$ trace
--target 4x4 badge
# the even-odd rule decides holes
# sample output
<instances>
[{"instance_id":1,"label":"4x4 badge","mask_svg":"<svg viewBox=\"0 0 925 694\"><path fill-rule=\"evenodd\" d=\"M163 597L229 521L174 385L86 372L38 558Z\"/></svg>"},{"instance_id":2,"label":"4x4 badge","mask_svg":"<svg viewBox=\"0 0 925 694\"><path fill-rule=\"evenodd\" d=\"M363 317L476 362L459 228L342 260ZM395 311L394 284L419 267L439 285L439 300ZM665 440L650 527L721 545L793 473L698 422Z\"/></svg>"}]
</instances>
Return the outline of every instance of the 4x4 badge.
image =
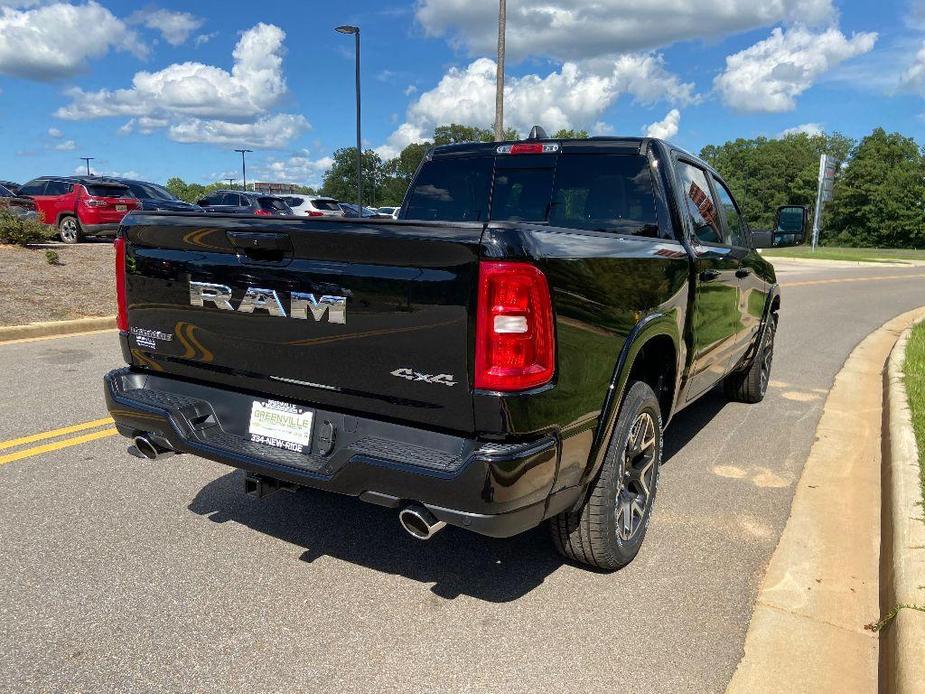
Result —
<instances>
[{"instance_id":1,"label":"4x4 badge","mask_svg":"<svg viewBox=\"0 0 925 694\"><path fill-rule=\"evenodd\" d=\"M420 373L409 368L400 368L391 372L391 375L408 380L418 382L418 381L433 384L440 384L451 387L458 382L454 380L454 376L449 374L441 374L433 375Z\"/></svg>"}]
</instances>

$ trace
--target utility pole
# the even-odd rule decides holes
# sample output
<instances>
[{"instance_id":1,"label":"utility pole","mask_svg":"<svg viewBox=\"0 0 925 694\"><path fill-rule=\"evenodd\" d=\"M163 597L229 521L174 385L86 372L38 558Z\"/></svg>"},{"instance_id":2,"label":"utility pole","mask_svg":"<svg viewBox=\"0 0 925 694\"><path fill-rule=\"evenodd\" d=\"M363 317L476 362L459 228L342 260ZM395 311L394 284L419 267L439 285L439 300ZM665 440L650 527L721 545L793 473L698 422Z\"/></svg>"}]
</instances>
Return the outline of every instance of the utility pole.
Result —
<instances>
[{"instance_id":1,"label":"utility pole","mask_svg":"<svg viewBox=\"0 0 925 694\"><path fill-rule=\"evenodd\" d=\"M503 123L504 117L503 110L504 88L505 54L506 16L506 0L499 0L499 16L496 83L496 111L494 129L495 141L502 141L504 138L504 127Z\"/></svg>"},{"instance_id":2,"label":"utility pole","mask_svg":"<svg viewBox=\"0 0 925 694\"><path fill-rule=\"evenodd\" d=\"M229 187L233 187L235 179L231 178L228 178L224 180L227 180L229 184Z\"/></svg>"},{"instance_id":3,"label":"utility pole","mask_svg":"<svg viewBox=\"0 0 925 694\"><path fill-rule=\"evenodd\" d=\"M246 166L245 157L246 153L251 153L253 150L245 149L235 149L234 151L241 153L242 159L242 170L243 190L246 191Z\"/></svg>"},{"instance_id":4,"label":"utility pole","mask_svg":"<svg viewBox=\"0 0 925 694\"><path fill-rule=\"evenodd\" d=\"M357 200L358 214L362 217L363 204L362 199L362 170L363 158L361 132L361 96L360 73L360 27L352 25L344 25L334 28L337 32L347 35L353 35L355 39L355 71L356 105L357 172Z\"/></svg>"},{"instance_id":5,"label":"utility pole","mask_svg":"<svg viewBox=\"0 0 925 694\"><path fill-rule=\"evenodd\" d=\"M84 160L86 164L87 177L91 175L90 165L90 161L96 158L94 157L80 157L80 159Z\"/></svg>"}]
</instances>

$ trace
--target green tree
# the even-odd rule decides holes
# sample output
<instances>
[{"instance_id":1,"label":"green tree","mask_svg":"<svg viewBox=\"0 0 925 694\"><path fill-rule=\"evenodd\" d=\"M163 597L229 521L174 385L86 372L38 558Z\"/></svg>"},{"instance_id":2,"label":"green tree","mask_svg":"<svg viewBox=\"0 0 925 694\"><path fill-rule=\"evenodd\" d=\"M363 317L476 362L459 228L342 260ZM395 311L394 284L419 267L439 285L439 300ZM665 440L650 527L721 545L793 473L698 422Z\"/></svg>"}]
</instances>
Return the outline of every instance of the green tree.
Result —
<instances>
[{"instance_id":1,"label":"green tree","mask_svg":"<svg viewBox=\"0 0 925 694\"><path fill-rule=\"evenodd\" d=\"M470 142L494 142L494 130L490 129L453 123L436 127L434 131L434 145L456 144ZM504 140L519 140L518 132L512 128L505 128L504 133Z\"/></svg>"},{"instance_id":2,"label":"green tree","mask_svg":"<svg viewBox=\"0 0 925 694\"><path fill-rule=\"evenodd\" d=\"M922 152L914 140L897 133L888 133L878 127L857 145L834 190L824 229L823 241L830 244L868 247L925 248L925 160Z\"/></svg>"},{"instance_id":3,"label":"green tree","mask_svg":"<svg viewBox=\"0 0 925 694\"><path fill-rule=\"evenodd\" d=\"M325 173L321 190L322 194L343 201L355 203L357 192L356 162L357 158L355 147L338 149L333 156L334 162L329 170ZM379 206L385 177L385 168L379 155L371 149L363 152L362 168L364 206Z\"/></svg>"},{"instance_id":4,"label":"green tree","mask_svg":"<svg viewBox=\"0 0 925 694\"><path fill-rule=\"evenodd\" d=\"M590 137L590 133L588 131L581 129L577 130L573 129L566 129L562 128L555 132L552 136L553 139L586 139Z\"/></svg>"},{"instance_id":5,"label":"green tree","mask_svg":"<svg viewBox=\"0 0 925 694\"><path fill-rule=\"evenodd\" d=\"M827 153L838 162L845 160L854 144L852 140L838 133L813 135L798 133L773 139L763 137L730 141L720 145L707 145L701 151L700 156L719 172L729 186L750 225L755 229L770 228L773 224L777 207L788 204L799 204L808 206L812 215L815 199L820 154Z\"/></svg>"}]
</instances>

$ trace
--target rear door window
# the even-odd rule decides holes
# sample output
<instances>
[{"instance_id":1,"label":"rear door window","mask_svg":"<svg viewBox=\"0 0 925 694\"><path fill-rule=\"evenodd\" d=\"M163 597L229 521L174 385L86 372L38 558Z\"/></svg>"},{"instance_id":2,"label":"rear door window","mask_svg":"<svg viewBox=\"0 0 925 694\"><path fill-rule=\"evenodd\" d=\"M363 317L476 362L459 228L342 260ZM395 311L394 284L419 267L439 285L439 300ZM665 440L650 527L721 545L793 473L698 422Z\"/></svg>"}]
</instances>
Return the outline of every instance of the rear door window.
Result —
<instances>
[{"instance_id":1,"label":"rear door window","mask_svg":"<svg viewBox=\"0 0 925 694\"><path fill-rule=\"evenodd\" d=\"M63 195L68 193L72 190L72 185L63 181L48 181L47 185L46 185L44 194L49 196L56 195Z\"/></svg>"},{"instance_id":2,"label":"rear door window","mask_svg":"<svg viewBox=\"0 0 925 694\"><path fill-rule=\"evenodd\" d=\"M746 238L746 227L743 218L732 197L731 194L722 182L714 176L713 179L720 206L722 207L726 223L728 237L731 245L738 247L747 247Z\"/></svg>"},{"instance_id":3,"label":"rear door window","mask_svg":"<svg viewBox=\"0 0 925 694\"><path fill-rule=\"evenodd\" d=\"M701 242L723 245L730 245L724 237L719 221L718 209L712 196L705 172L701 169L686 162L678 161L678 174L681 180L682 192L695 237Z\"/></svg>"},{"instance_id":4,"label":"rear door window","mask_svg":"<svg viewBox=\"0 0 925 694\"><path fill-rule=\"evenodd\" d=\"M43 180L38 181L31 181L23 185L20 189L20 195L28 196L37 195L43 195L47 181Z\"/></svg>"},{"instance_id":5,"label":"rear door window","mask_svg":"<svg viewBox=\"0 0 925 694\"><path fill-rule=\"evenodd\" d=\"M241 198L238 194L232 193L227 193L222 196L221 200L220 205L229 206L242 206L246 207L250 205L246 202L242 203Z\"/></svg>"},{"instance_id":6,"label":"rear door window","mask_svg":"<svg viewBox=\"0 0 925 694\"><path fill-rule=\"evenodd\" d=\"M464 221L485 221L488 217L488 194L494 158L482 157L454 157L431 160L423 166L408 197L408 204L403 215L403 219L422 220L436 220L453 222Z\"/></svg>"}]
</instances>

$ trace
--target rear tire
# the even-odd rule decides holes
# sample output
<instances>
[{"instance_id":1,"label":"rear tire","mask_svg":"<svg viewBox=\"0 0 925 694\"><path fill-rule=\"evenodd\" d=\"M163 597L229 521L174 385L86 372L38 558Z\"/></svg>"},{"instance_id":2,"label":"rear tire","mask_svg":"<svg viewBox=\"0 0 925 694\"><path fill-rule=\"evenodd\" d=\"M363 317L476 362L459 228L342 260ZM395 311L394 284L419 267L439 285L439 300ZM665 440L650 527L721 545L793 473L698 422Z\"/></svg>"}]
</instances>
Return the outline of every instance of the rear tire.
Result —
<instances>
[{"instance_id":1,"label":"rear tire","mask_svg":"<svg viewBox=\"0 0 925 694\"><path fill-rule=\"evenodd\" d=\"M83 234L81 226L77 218L73 216L65 216L60 219L58 223L58 230L61 241L68 244L74 244L79 242L82 238Z\"/></svg>"},{"instance_id":2,"label":"rear tire","mask_svg":"<svg viewBox=\"0 0 925 694\"><path fill-rule=\"evenodd\" d=\"M774 342L778 318L774 312L770 317L760 344L750 365L747 370L731 374L725 378L723 384L726 397L733 401L754 404L763 400L770 380L770 375L773 359Z\"/></svg>"},{"instance_id":3,"label":"rear tire","mask_svg":"<svg viewBox=\"0 0 925 694\"><path fill-rule=\"evenodd\" d=\"M579 511L566 511L550 519L549 525L554 545L563 556L571 560L607 571L613 571L628 565L638 553L644 539L654 502L662 453L662 424L660 404L650 386L644 382L636 381L629 384L627 394L620 411L601 471Z\"/></svg>"}]
</instances>

